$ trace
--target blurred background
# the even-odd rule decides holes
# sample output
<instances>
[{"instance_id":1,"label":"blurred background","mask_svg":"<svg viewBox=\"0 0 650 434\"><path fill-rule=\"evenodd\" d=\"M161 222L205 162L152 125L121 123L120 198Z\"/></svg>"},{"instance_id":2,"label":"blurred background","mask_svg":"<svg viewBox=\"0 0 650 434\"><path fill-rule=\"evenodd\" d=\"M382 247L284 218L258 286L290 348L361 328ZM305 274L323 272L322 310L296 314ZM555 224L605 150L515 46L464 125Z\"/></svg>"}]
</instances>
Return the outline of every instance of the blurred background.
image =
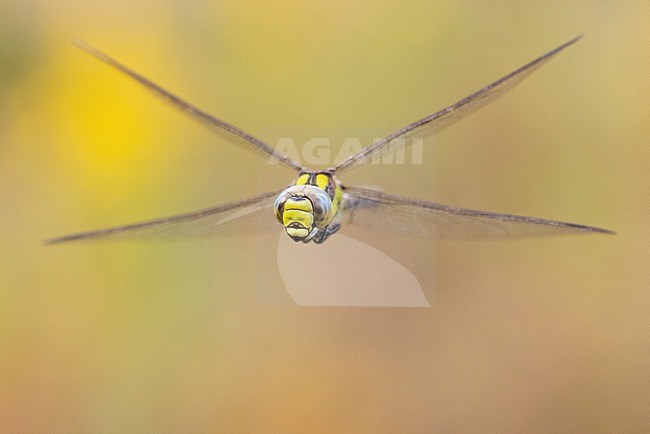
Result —
<instances>
[{"instance_id":1,"label":"blurred background","mask_svg":"<svg viewBox=\"0 0 650 434\"><path fill-rule=\"evenodd\" d=\"M2 0L0 10L0 427L15 432L284 431L647 431L650 427L650 269L649 265L650 63L650 2L493 2L451 1L375 2L30 1ZM79 36L202 108L273 143L282 137L330 137L335 148L344 137L377 138L463 97L582 32L586 36L499 101L426 143L422 165L365 166L343 177L350 184L376 185L395 193L471 208L530 215L606 227L619 234L488 242L432 242L359 232L356 236L385 252L417 276L432 308L306 308L293 305L279 277L276 255L278 234L221 238L195 242L127 242L42 246L44 238L189 211L285 186L294 174L221 141L71 44ZM332 270L332 286L356 285Z\"/></svg>"}]
</instances>

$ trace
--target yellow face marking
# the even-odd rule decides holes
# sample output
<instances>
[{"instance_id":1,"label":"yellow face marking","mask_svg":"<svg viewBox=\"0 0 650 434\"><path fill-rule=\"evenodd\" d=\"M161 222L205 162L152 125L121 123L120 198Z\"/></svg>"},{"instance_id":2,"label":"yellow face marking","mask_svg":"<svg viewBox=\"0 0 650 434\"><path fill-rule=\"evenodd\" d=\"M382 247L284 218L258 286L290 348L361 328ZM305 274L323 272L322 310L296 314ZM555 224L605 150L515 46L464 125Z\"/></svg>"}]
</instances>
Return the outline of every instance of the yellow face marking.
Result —
<instances>
[{"instance_id":1,"label":"yellow face marking","mask_svg":"<svg viewBox=\"0 0 650 434\"><path fill-rule=\"evenodd\" d=\"M301 229L295 228L286 228L286 232L290 237L295 238L304 238L308 236L309 234L309 230L300 228Z\"/></svg>"},{"instance_id":2,"label":"yellow face marking","mask_svg":"<svg viewBox=\"0 0 650 434\"><path fill-rule=\"evenodd\" d=\"M313 224L313 214L311 213L299 210L286 210L283 214L283 225L286 227L293 223L298 223L307 230L311 228Z\"/></svg>"},{"instance_id":3,"label":"yellow face marking","mask_svg":"<svg viewBox=\"0 0 650 434\"><path fill-rule=\"evenodd\" d=\"M299 199L291 198L287 199L285 203L284 208L285 212L288 210L298 210L306 212L313 213L313 206L310 200L303 197Z\"/></svg>"},{"instance_id":4,"label":"yellow face marking","mask_svg":"<svg viewBox=\"0 0 650 434\"><path fill-rule=\"evenodd\" d=\"M314 222L313 209L311 201L304 199L302 200L288 199L285 204L282 216L283 223L289 235L294 235L293 232L297 235L302 236L307 236L312 227ZM288 228L293 223L298 223L301 228Z\"/></svg>"}]
</instances>

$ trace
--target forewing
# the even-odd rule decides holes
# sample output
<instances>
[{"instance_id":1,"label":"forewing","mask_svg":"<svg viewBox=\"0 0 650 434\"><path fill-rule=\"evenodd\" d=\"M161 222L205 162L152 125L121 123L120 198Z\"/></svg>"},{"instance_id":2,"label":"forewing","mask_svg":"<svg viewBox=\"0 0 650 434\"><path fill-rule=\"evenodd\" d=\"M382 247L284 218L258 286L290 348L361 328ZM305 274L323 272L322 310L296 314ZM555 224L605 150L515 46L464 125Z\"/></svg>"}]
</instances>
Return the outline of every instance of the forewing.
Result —
<instances>
[{"instance_id":1,"label":"forewing","mask_svg":"<svg viewBox=\"0 0 650 434\"><path fill-rule=\"evenodd\" d=\"M376 160L385 154L393 152L403 145L408 147L409 141L404 142L396 139L404 139L414 136L425 137L438 132L463 119L483 107L491 103L513 88L522 81L564 49L579 40L581 35L543 55L476 92L439 111L412 123L396 131L366 147L357 153L347 158L332 170L338 175L350 169Z\"/></svg>"},{"instance_id":2,"label":"forewing","mask_svg":"<svg viewBox=\"0 0 650 434\"><path fill-rule=\"evenodd\" d=\"M106 54L84 42L76 39L74 43L80 48L106 64L125 74L139 83L167 103L207 127L216 134L226 140L265 157L270 157L289 168L299 171L303 169L301 165L286 155L279 153L266 143L231 124L215 117L173 94L136 72L125 66Z\"/></svg>"},{"instance_id":3,"label":"forewing","mask_svg":"<svg viewBox=\"0 0 650 434\"><path fill-rule=\"evenodd\" d=\"M492 239L550 235L587 233L614 233L605 229L539 218L465 209L393 195L376 190L356 187L345 187L345 217L344 224L358 226L384 233L423 238L446 239Z\"/></svg>"},{"instance_id":4,"label":"forewing","mask_svg":"<svg viewBox=\"0 0 650 434\"><path fill-rule=\"evenodd\" d=\"M141 238L158 239L202 237L214 235L239 235L271 230L277 230L281 228L273 214L273 203L281 191L275 191L266 193L247 199L223 204L213 207L189 213L131 224L104 229L72 234L47 240L46 244L55 244L67 242L107 239L136 239Z\"/></svg>"}]
</instances>

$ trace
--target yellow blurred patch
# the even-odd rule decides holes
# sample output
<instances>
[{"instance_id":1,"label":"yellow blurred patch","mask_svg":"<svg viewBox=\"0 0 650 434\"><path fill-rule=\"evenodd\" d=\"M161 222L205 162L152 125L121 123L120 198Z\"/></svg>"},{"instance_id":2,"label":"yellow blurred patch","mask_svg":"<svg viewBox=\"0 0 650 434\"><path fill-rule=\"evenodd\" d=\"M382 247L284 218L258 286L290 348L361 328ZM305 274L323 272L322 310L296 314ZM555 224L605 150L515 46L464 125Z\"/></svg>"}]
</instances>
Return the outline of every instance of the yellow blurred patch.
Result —
<instances>
[{"instance_id":1,"label":"yellow blurred patch","mask_svg":"<svg viewBox=\"0 0 650 434\"><path fill-rule=\"evenodd\" d=\"M70 144L76 148L70 149L79 155L84 163L99 171L106 171L114 175L122 168L128 160L136 158L146 150L151 150L155 137L153 125L137 121L145 116L135 102L141 98L134 96L133 85L125 78L115 77L111 70L106 73L99 73L92 77L81 78L75 82L73 87L60 88L61 93L53 102L57 107L61 122L59 126L64 134L71 136Z\"/></svg>"},{"instance_id":2,"label":"yellow blurred patch","mask_svg":"<svg viewBox=\"0 0 650 434\"><path fill-rule=\"evenodd\" d=\"M129 78L117 72L70 45L52 57L49 74L56 85L46 90L48 94L46 111L52 114L52 129L61 147L56 151L61 165L66 167L69 175L76 177L75 181L101 192L105 200L117 200L127 193L123 188L116 190L109 187L118 178L121 185L137 182L141 175L139 168L150 163L155 156L160 154L160 146L164 139L165 132L163 116L165 111L149 109L164 103L152 96ZM134 56L127 56L127 47L120 47L119 52L112 53L114 47L99 47L128 64ZM156 70L155 65L148 64L147 70ZM141 65L133 64L134 69L139 70Z\"/></svg>"}]
</instances>

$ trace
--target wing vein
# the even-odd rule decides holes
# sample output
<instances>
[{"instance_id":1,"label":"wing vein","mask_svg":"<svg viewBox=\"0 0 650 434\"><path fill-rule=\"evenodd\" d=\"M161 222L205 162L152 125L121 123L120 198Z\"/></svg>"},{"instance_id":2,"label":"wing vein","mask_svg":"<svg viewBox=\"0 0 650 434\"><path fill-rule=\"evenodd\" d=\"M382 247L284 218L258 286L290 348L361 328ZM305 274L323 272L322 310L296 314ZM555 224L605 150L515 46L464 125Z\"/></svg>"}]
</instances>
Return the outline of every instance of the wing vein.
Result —
<instances>
[{"instance_id":1,"label":"wing vein","mask_svg":"<svg viewBox=\"0 0 650 434\"><path fill-rule=\"evenodd\" d=\"M302 169L301 165L286 155L279 153L266 143L241 129L225 121L219 119L202 110L165 89L104 53L81 40L73 40L76 46L108 65L130 77L167 103L215 132L232 141L234 140L244 148L273 158L285 166L298 171Z\"/></svg>"},{"instance_id":2,"label":"wing vein","mask_svg":"<svg viewBox=\"0 0 650 434\"><path fill-rule=\"evenodd\" d=\"M391 149L391 142L402 137L436 133L454 124L479 109L491 103L513 88L537 69L561 51L578 41L583 36L578 36L521 67L470 95L445 108L412 123L363 148L357 153L348 157L332 169L333 173L339 174L350 169L370 162L380 157L382 151L393 152L396 148Z\"/></svg>"}]
</instances>

